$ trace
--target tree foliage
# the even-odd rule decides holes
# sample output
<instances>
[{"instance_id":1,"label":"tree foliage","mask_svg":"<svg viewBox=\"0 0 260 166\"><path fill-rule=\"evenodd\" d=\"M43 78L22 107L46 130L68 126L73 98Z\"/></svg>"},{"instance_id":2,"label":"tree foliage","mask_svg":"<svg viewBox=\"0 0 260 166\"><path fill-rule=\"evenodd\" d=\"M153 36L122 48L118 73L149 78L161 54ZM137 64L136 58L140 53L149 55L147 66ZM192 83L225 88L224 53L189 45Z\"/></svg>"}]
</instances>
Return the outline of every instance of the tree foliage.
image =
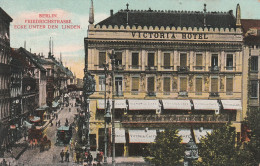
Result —
<instances>
[{"instance_id":1,"label":"tree foliage","mask_svg":"<svg viewBox=\"0 0 260 166\"><path fill-rule=\"evenodd\" d=\"M235 131L228 125L225 125L221 127L214 130L211 134L207 134L207 136L201 139L201 146L199 149L199 155L203 161L198 164L198 165L209 166L207 165L214 166L236 166L238 165L236 161L238 152L239 152L239 146L236 146L236 140L235 142L236 135Z\"/></svg>"},{"instance_id":2,"label":"tree foliage","mask_svg":"<svg viewBox=\"0 0 260 166\"><path fill-rule=\"evenodd\" d=\"M146 160L156 165L157 166L176 165L180 164L179 161L183 158L184 154L184 147L181 143L181 137L176 134L178 134L178 130L170 128L167 128L167 129L156 136L155 143L150 144L147 149L150 155L150 159L146 158Z\"/></svg>"}]
</instances>

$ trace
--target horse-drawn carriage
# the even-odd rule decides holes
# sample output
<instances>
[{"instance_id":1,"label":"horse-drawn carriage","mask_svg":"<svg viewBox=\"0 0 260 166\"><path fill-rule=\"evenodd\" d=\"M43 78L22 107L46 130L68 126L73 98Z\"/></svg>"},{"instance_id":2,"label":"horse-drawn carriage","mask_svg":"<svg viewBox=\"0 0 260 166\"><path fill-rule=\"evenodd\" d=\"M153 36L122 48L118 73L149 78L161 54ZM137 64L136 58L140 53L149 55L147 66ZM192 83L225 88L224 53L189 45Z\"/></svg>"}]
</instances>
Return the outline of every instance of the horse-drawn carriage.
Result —
<instances>
[{"instance_id":1,"label":"horse-drawn carriage","mask_svg":"<svg viewBox=\"0 0 260 166\"><path fill-rule=\"evenodd\" d=\"M56 144L59 145L69 144L72 136L72 126L62 126L58 128L57 131L57 137Z\"/></svg>"},{"instance_id":2,"label":"horse-drawn carriage","mask_svg":"<svg viewBox=\"0 0 260 166\"><path fill-rule=\"evenodd\" d=\"M37 126L32 125L31 129L28 130L28 139L35 144L36 147L39 142L40 150L40 151L44 151L46 149L50 149L51 147L51 142L47 137L46 135L43 135L42 128Z\"/></svg>"},{"instance_id":3,"label":"horse-drawn carriage","mask_svg":"<svg viewBox=\"0 0 260 166\"><path fill-rule=\"evenodd\" d=\"M43 150L48 149L48 151L51 147L51 142L47 137L46 135L41 139L40 144L40 151L45 151Z\"/></svg>"}]
</instances>

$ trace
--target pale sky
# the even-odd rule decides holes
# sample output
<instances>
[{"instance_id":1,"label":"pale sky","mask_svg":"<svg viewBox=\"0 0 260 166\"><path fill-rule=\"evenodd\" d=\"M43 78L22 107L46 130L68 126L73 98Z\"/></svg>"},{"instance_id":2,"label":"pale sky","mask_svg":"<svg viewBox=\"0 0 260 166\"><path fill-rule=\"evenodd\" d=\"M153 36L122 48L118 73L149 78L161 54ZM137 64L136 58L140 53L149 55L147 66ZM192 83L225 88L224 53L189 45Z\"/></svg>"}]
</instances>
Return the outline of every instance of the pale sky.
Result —
<instances>
[{"instance_id":1,"label":"pale sky","mask_svg":"<svg viewBox=\"0 0 260 166\"><path fill-rule=\"evenodd\" d=\"M26 41L26 49L29 50L31 49L32 53L43 53L46 57L49 50L49 38L53 36L54 44L54 54L56 58L59 58L61 52L62 53L64 65L65 63L79 79L83 77L84 61L84 39L87 35L88 20L89 16L90 0L1 0L0 5L13 19L10 30L11 47L15 48L24 47L24 41ZM171 10L202 11L204 7L203 4L207 3L207 11L221 11L225 12L232 10L235 15L235 12L237 3L239 3L241 8L241 14L242 18L253 19L260 19L260 0L94 0L95 24L106 18L110 15L110 10L113 9L115 14L119 9L126 9L126 3L129 3L129 9L146 10L150 8L154 10ZM39 19L39 14L57 14L57 19L70 19L73 25L80 25L80 29L75 29L71 30L61 28L61 24L57 29L29 29L29 24L24 23L26 19ZM14 25L27 25L27 29L15 29Z\"/></svg>"}]
</instances>

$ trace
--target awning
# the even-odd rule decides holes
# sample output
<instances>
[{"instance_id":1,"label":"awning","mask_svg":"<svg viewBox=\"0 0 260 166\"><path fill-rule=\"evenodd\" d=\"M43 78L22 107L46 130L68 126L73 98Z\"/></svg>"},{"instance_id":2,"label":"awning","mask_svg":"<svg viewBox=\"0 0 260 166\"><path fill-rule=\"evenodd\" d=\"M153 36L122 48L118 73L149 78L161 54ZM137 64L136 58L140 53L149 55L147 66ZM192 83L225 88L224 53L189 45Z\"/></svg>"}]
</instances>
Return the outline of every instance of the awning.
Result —
<instances>
[{"instance_id":1,"label":"awning","mask_svg":"<svg viewBox=\"0 0 260 166\"><path fill-rule=\"evenodd\" d=\"M126 100L115 100L115 109L126 109ZM100 100L97 100L97 108L100 109L104 109L104 99ZM112 100L109 100L111 109L112 109ZM108 101L107 99L106 102Z\"/></svg>"},{"instance_id":2,"label":"awning","mask_svg":"<svg viewBox=\"0 0 260 166\"><path fill-rule=\"evenodd\" d=\"M128 100L129 108L129 110L156 110L160 109L160 107L159 100Z\"/></svg>"},{"instance_id":3,"label":"awning","mask_svg":"<svg viewBox=\"0 0 260 166\"><path fill-rule=\"evenodd\" d=\"M155 141L156 135L156 130L129 130L129 143L151 143Z\"/></svg>"},{"instance_id":4,"label":"awning","mask_svg":"<svg viewBox=\"0 0 260 166\"><path fill-rule=\"evenodd\" d=\"M52 102L52 107L55 108L59 105L59 103L55 101Z\"/></svg>"},{"instance_id":5,"label":"awning","mask_svg":"<svg viewBox=\"0 0 260 166\"><path fill-rule=\"evenodd\" d=\"M207 136L207 133L211 134L213 130L214 129L202 129L204 130L195 129L194 132L195 137L196 141L196 143L200 143L200 139L203 137Z\"/></svg>"},{"instance_id":6,"label":"awning","mask_svg":"<svg viewBox=\"0 0 260 166\"><path fill-rule=\"evenodd\" d=\"M218 100L193 100L194 108L196 110L219 110L219 105L217 101Z\"/></svg>"},{"instance_id":7,"label":"awning","mask_svg":"<svg viewBox=\"0 0 260 166\"><path fill-rule=\"evenodd\" d=\"M56 130L64 130L68 131L69 130L69 126L61 126Z\"/></svg>"},{"instance_id":8,"label":"awning","mask_svg":"<svg viewBox=\"0 0 260 166\"><path fill-rule=\"evenodd\" d=\"M242 110L241 101L242 100L221 100L223 107L223 109L228 110Z\"/></svg>"},{"instance_id":9,"label":"awning","mask_svg":"<svg viewBox=\"0 0 260 166\"><path fill-rule=\"evenodd\" d=\"M40 120L40 117L35 116L31 118L30 121L35 123L36 122L40 122L41 118Z\"/></svg>"},{"instance_id":10,"label":"awning","mask_svg":"<svg viewBox=\"0 0 260 166\"><path fill-rule=\"evenodd\" d=\"M163 106L164 109L177 110L191 110L191 104L189 100L162 100Z\"/></svg>"},{"instance_id":11,"label":"awning","mask_svg":"<svg viewBox=\"0 0 260 166\"><path fill-rule=\"evenodd\" d=\"M115 128L115 143L126 143L125 132L125 130L123 129Z\"/></svg>"}]
</instances>

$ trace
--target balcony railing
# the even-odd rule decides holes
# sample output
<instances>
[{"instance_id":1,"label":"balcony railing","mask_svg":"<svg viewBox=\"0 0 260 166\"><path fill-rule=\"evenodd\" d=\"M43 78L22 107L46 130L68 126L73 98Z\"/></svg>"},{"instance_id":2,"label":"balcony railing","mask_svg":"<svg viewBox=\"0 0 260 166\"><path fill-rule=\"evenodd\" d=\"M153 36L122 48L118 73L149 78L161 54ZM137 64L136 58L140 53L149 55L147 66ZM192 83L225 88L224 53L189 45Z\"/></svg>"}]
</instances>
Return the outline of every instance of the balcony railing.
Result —
<instances>
[{"instance_id":1,"label":"balcony railing","mask_svg":"<svg viewBox=\"0 0 260 166\"><path fill-rule=\"evenodd\" d=\"M154 92L147 92L147 96L156 96L156 93Z\"/></svg>"},{"instance_id":2,"label":"balcony railing","mask_svg":"<svg viewBox=\"0 0 260 166\"><path fill-rule=\"evenodd\" d=\"M182 97L187 97L188 96L188 92L184 91L182 91L177 94Z\"/></svg>"},{"instance_id":3,"label":"balcony railing","mask_svg":"<svg viewBox=\"0 0 260 166\"><path fill-rule=\"evenodd\" d=\"M174 69L174 66L161 66L162 68L166 70L170 70Z\"/></svg>"},{"instance_id":4,"label":"balcony railing","mask_svg":"<svg viewBox=\"0 0 260 166\"><path fill-rule=\"evenodd\" d=\"M219 66L209 66L209 70L215 72L213 71L217 72L221 69L220 68Z\"/></svg>"},{"instance_id":5,"label":"balcony railing","mask_svg":"<svg viewBox=\"0 0 260 166\"><path fill-rule=\"evenodd\" d=\"M187 66L177 66L177 70L181 72L189 71L191 69Z\"/></svg>"},{"instance_id":6,"label":"balcony railing","mask_svg":"<svg viewBox=\"0 0 260 166\"><path fill-rule=\"evenodd\" d=\"M132 69L140 69L142 67L139 65L130 65L128 66Z\"/></svg>"},{"instance_id":7,"label":"balcony railing","mask_svg":"<svg viewBox=\"0 0 260 166\"><path fill-rule=\"evenodd\" d=\"M225 66L226 70L232 70L236 67L233 66Z\"/></svg>"},{"instance_id":8,"label":"balcony railing","mask_svg":"<svg viewBox=\"0 0 260 166\"><path fill-rule=\"evenodd\" d=\"M115 70L124 70L125 69L125 65L116 65L115 68Z\"/></svg>"},{"instance_id":9,"label":"balcony railing","mask_svg":"<svg viewBox=\"0 0 260 166\"><path fill-rule=\"evenodd\" d=\"M152 71L153 71L157 70L157 66L145 66L145 70Z\"/></svg>"},{"instance_id":10,"label":"balcony railing","mask_svg":"<svg viewBox=\"0 0 260 166\"><path fill-rule=\"evenodd\" d=\"M166 122L170 123L174 123L192 122L226 122L232 119L227 115L223 115L223 114L221 115L129 115L125 116L122 118L122 122L129 123L133 122L134 123L138 122L143 123L155 123L162 122L166 123Z\"/></svg>"},{"instance_id":11,"label":"balcony railing","mask_svg":"<svg viewBox=\"0 0 260 166\"><path fill-rule=\"evenodd\" d=\"M194 66L194 69L197 70L202 70L206 67L204 66Z\"/></svg>"}]
</instances>

